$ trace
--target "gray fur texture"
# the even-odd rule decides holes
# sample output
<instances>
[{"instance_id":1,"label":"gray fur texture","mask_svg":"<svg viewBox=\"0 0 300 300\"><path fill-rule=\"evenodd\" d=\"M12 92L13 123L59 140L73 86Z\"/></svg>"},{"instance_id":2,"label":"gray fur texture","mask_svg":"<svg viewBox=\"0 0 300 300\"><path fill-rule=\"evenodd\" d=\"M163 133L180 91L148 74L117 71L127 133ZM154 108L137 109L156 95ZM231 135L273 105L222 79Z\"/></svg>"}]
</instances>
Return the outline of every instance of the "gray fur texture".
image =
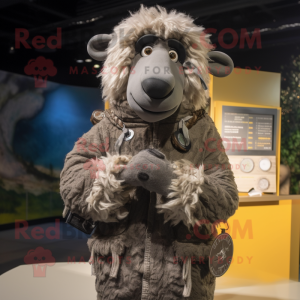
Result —
<instances>
[{"instance_id":1,"label":"gray fur texture","mask_svg":"<svg viewBox=\"0 0 300 300\"><path fill-rule=\"evenodd\" d=\"M145 237L145 227L141 224L132 224L129 228L126 234L114 238L89 240L89 246L94 242L94 250L96 254L94 261L96 277L96 288L98 295L97 299L99 300L140 299L141 295L141 287L143 272L144 244L143 241ZM110 273L112 265L112 250L117 250L117 253L121 262L117 278L110 278Z\"/></svg>"},{"instance_id":2,"label":"gray fur texture","mask_svg":"<svg viewBox=\"0 0 300 300\"><path fill-rule=\"evenodd\" d=\"M164 197L161 203L155 193L151 193L143 187L137 187L135 199L129 199L124 206L129 213L127 217L117 222L100 222L96 231L89 243L95 242L95 252L98 257L102 256L103 264L96 264L96 279L95 284L99 299L116 299L140 300L142 293L145 257L145 238L150 236L150 251L149 266L150 270L148 299L170 300L199 299L208 300L213 299L215 284L214 279L203 264L199 264L199 256L207 256L207 250L214 238L211 234L211 224L220 218L228 220L238 206L238 195L226 153L218 147L220 136L208 114L189 130L192 147L188 153L183 154L174 149L169 138L171 133L177 130L178 122L185 116L190 114L194 109L191 104L183 102L175 114L166 119L154 124L149 124L138 117L129 106L125 100L112 108L116 115L124 120L126 127L135 131L134 139L123 143L120 149L121 155L135 155L146 149L157 149L165 155L167 161L174 162L184 159L189 161L194 169L203 164L205 179L201 188L203 192L199 196L197 204L201 209L194 212L194 217L199 220L206 219L210 222L203 229L201 233L210 235L209 239L201 240L196 236L180 221L176 226L172 226L170 221L166 222L165 215L156 208L157 204L167 203L171 200ZM91 171L83 166L89 159L106 155L105 149L113 155L113 146L122 130L115 126L112 118L108 114L101 122L96 125L75 144L74 148L67 156L61 176L61 194L66 206L85 216L88 197L96 179L91 177ZM183 298L184 281L182 277L182 270L184 261L187 256L195 256L197 264L192 264L192 287L190 298ZM116 278L110 277L112 266L111 262L112 251L124 257L131 256L129 265L123 257ZM92 143L98 147L88 147ZM188 234L192 235L191 239L186 238ZM183 262L179 257L184 256Z\"/></svg>"}]
</instances>

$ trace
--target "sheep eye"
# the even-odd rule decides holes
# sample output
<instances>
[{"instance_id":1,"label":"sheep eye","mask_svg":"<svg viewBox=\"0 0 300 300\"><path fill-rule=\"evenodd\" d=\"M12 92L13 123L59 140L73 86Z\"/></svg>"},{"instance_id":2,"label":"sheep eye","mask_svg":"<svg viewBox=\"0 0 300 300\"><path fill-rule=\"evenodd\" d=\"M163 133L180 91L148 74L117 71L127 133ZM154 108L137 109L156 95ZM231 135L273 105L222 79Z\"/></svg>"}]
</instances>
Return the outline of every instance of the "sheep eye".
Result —
<instances>
[{"instance_id":1,"label":"sheep eye","mask_svg":"<svg viewBox=\"0 0 300 300\"><path fill-rule=\"evenodd\" d=\"M143 57L148 56L152 53L153 49L151 48L153 47L147 46L143 48L141 52L141 54Z\"/></svg>"},{"instance_id":2,"label":"sheep eye","mask_svg":"<svg viewBox=\"0 0 300 300\"><path fill-rule=\"evenodd\" d=\"M171 50L169 51L169 55L170 59L174 62L177 62L178 60L178 55L176 51L175 50Z\"/></svg>"}]
</instances>

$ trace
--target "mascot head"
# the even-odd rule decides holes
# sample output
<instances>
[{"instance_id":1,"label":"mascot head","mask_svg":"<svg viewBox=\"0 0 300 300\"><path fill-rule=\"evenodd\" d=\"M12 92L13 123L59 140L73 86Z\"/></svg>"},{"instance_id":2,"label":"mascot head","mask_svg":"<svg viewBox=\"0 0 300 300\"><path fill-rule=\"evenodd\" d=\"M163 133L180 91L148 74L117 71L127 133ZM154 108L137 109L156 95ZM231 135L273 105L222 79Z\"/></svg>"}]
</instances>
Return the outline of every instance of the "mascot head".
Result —
<instances>
[{"instance_id":1,"label":"mascot head","mask_svg":"<svg viewBox=\"0 0 300 300\"><path fill-rule=\"evenodd\" d=\"M128 101L129 106L133 109L140 118L148 122L156 122L166 118L174 113L183 101L187 101L193 104L196 109L205 108L208 96L207 86L209 82L209 73L215 76L222 77L229 75L233 69L233 63L229 56L221 52L212 51L212 46L208 35L204 32L204 28L193 23L193 19L186 15L175 11L168 12L160 6L148 8L141 6L140 10L129 17L116 26L112 34L100 34L95 36L89 41L87 49L90 56L95 60L104 61L104 65L99 75L102 79L103 97L112 104L121 101Z\"/></svg>"}]
</instances>

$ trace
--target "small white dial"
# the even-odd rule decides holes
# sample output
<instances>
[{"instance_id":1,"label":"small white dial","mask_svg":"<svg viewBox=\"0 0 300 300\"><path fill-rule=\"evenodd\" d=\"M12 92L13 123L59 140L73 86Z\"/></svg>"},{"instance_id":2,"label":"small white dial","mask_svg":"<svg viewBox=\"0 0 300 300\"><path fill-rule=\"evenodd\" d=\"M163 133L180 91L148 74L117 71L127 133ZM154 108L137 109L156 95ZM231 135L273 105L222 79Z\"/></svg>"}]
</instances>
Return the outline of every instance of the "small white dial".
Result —
<instances>
[{"instance_id":1,"label":"small white dial","mask_svg":"<svg viewBox=\"0 0 300 300\"><path fill-rule=\"evenodd\" d=\"M265 178L261 178L263 179L260 179L258 183L259 189L263 191L268 189L269 187L269 183L268 179Z\"/></svg>"},{"instance_id":2,"label":"small white dial","mask_svg":"<svg viewBox=\"0 0 300 300\"><path fill-rule=\"evenodd\" d=\"M241 171L248 173L252 171L254 167L254 163L252 159L248 158L246 158L241 161L240 166Z\"/></svg>"},{"instance_id":3,"label":"small white dial","mask_svg":"<svg viewBox=\"0 0 300 300\"><path fill-rule=\"evenodd\" d=\"M271 161L267 158L265 158L261 160L259 164L261 170L266 171L270 170L271 166Z\"/></svg>"}]
</instances>

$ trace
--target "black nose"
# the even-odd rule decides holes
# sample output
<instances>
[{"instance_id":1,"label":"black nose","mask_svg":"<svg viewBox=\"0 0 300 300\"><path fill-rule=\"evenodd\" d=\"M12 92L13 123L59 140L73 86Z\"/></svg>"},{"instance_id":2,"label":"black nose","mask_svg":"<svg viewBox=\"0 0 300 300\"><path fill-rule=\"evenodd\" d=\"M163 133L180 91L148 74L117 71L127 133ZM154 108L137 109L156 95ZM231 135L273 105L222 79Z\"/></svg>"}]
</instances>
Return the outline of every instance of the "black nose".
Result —
<instances>
[{"instance_id":1,"label":"black nose","mask_svg":"<svg viewBox=\"0 0 300 300\"><path fill-rule=\"evenodd\" d=\"M139 172L138 175L138 179L140 179L142 181L147 181L149 179L149 175L145 173L141 172Z\"/></svg>"},{"instance_id":2,"label":"black nose","mask_svg":"<svg viewBox=\"0 0 300 300\"><path fill-rule=\"evenodd\" d=\"M147 95L155 99L161 99L166 98L170 95L171 95L174 88L175 87L171 84L165 81L155 78L148 78L142 81L142 86Z\"/></svg>"}]
</instances>

